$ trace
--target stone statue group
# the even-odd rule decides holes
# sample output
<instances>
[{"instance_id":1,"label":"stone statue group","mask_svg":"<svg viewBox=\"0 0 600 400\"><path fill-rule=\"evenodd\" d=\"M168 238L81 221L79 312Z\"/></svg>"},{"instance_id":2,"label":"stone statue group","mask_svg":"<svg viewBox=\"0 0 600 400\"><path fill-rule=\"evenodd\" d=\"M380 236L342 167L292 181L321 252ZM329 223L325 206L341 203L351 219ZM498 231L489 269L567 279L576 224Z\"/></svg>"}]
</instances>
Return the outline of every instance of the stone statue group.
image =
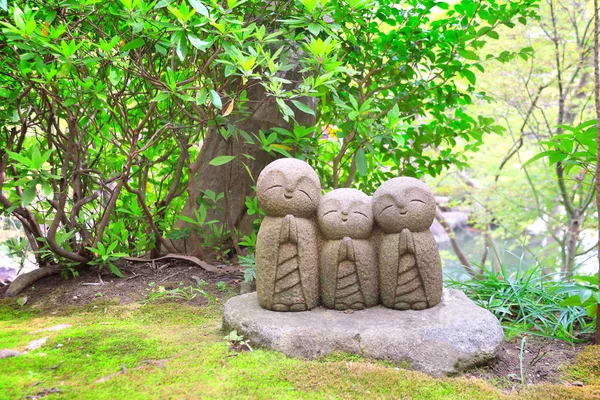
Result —
<instances>
[{"instance_id":1,"label":"stone statue group","mask_svg":"<svg viewBox=\"0 0 600 400\"><path fill-rule=\"evenodd\" d=\"M441 260L434 237L429 230L435 215L435 199L429 188L422 181L407 177L399 177L384 182L371 197L356 189L336 189L322 196L318 175L310 165L298 159L279 159L266 166L257 179L257 191L260 204L266 215L259 230L256 247L257 292L260 306L272 311L305 311L321 305L327 308L339 310L359 310L381 304L389 308L401 310L419 310L432 307L440 302L442 294L442 277Z\"/></svg>"}]
</instances>

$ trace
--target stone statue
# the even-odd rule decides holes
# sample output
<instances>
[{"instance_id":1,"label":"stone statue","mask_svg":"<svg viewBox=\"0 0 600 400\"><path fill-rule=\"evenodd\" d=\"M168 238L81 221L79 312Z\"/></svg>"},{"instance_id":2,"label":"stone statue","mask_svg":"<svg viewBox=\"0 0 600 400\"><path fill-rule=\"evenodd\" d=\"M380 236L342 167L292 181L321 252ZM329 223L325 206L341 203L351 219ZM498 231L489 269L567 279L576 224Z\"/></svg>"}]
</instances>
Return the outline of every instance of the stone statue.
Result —
<instances>
[{"instance_id":1,"label":"stone statue","mask_svg":"<svg viewBox=\"0 0 600 400\"><path fill-rule=\"evenodd\" d=\"M377 255L374 243L371 238L374 222L370 197L356 189L337 189L326 194L321 200L317 213L317 218L323 241L320 253L321 291L321 299L323 307L340 310L353 309L359 310L377 305L379 295L378 284Z\"/></svg>"},{"instance_id":2,"label":"stone statue","mask_svg":"<svg viewBox=\"0 0 600 400\"><path fill-rule=\"evenodd\" d=\"M400 177L385 181L375 192L373 198L373 214L378 227L383 231L378 240L380 279L380 298L383 305L389 308L404 310L408 309L419 310L435 306L440 302L442 294L442 272L440 255L433 235L429 230L434 218L436 206L434 196L426 184L414 178Z\"/></svg>"},{"instance_id":3,"label":"stone statue","mask_svg":"<svg viewBox=\"0 0 600 400\"><path fill-rule=\"evenodd\" d=\"M260 174L257 181L257 192L260 205L266 214L258 233L256 247L256 273L257 293L260 306L273 311L304 311L319 306L318 237L318 232L314 218L321 196L321 188L319 178L311 166L300 160L289 158L277 160L267 165Z\"/></svg>"}]
</instances>

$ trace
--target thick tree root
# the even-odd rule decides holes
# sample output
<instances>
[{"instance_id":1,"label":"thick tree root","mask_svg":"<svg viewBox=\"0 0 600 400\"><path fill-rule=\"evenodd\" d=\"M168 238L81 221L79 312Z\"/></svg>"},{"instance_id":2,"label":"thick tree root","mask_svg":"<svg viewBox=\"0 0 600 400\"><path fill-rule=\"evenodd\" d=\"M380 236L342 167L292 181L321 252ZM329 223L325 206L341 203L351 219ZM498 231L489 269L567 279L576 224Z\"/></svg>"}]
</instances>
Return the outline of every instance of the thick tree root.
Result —
<instances>
[{"instance_id":1,"label":"thick tree root","mask_svg":"<svg viewBox=\"0 0 600 400\"><path fill-rule=\"evenodd\" d=\"M16 296L23 290L37 281L47 276L59 273L62 269L59 267L42 267L44 268L39 268L27 273L18 276L10 285L5 294L5 297L12 297Z\"/></svg>"}]
</instances>

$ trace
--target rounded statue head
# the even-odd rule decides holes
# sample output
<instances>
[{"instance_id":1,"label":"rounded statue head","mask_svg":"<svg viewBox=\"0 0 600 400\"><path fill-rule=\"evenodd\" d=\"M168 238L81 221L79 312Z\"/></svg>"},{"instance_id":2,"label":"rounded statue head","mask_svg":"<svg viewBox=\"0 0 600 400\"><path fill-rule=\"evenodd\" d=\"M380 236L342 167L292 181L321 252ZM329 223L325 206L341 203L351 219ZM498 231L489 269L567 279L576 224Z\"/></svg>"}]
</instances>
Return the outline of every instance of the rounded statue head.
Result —
<instances>
[{"instance_id":1,"label":"rounded statue head","mask_svg":"<svg viewBox=\"0 0 600 400\"><path fill-rule=\"evenodd\" d=\"M436 205L434 195L426 184L417 179L408 177L398 177L384 182L375 192L373 196L373 212L376 223L385 233L398 233L406 228L413 232L420 232L428 230L433 222L435 215Z\"/></svg>"},{"instance_id":2,"label":"rounded statue head","mask_svg":"<svg viewBox=\"0 0 600 400\"><path fill-rule=\"evenodd\" d=\"M264 168L257 179L257 194L261 206L268 216L281 217L291 214L297 217L307 218L315 213L321 197L321 188L319 179L315 171L310 165L303 161L291 158L274 160Z\"/></svg>"},{"instance_id":3,"label":"rounded statue head","mask_svg":"<svg viewBox=\"0 0 600 400\"><path fill-rule=\"evenodd\" d=\"M371 234L373 227L373 213L372 209L371 198L359 190L353 189L336 189L323 196L319 205L317 213L318 224L325 239L334 240L349 237L355 239L367 239Z\"/></svg>"}]
</instances>

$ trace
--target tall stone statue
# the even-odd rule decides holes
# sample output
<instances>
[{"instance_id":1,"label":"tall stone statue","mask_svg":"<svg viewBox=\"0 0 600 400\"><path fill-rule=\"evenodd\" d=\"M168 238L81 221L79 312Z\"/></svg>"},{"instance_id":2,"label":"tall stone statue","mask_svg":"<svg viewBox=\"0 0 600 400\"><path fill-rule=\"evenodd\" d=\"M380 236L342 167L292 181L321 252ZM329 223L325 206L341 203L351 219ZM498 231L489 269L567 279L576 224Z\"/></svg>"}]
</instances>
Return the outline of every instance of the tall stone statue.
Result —
<instances>
[{"instance_id":1,"label":"tall stone statue","mask_svg":"<svg viewBox=\"0 0 600 400\"><path fill-rule=\"evenodd\" d=\"M257 192L260 205L266 214L258 233L256 247L256 273L257 293L260 306L273 311L304 311L319 306L318 237L317 225L314 218L321 196L321 188L319 178L311 166L300 160L288 158L276 160L265 167L258 177L257 184Z\"/></svg>"},{"instance_id":2,"label":"tall stone statue","mask_svg":"<svg viewBox=\"0 0 600 400\"><path fill-rule=\"evenodd\" d=\"M378 240L380 279L380 298L383 305L389 308L401 310L410 309L419 310L435 306L440 302L442 294L442 275L441 260L435 239L429 229L434 219L436 206L434 196L426 184L414 178L400 177L385 181L375 192L373 198L373 211L375 220L382 232Z\"/></svg>"},{"instance_id":3,"label":"tall stone statue","mask_svg":"<svg viewBox=\"0 0 600 400\"><path fill-rule=\"evenodd\" d=\"M378 285L377 255L374 243L370 236L374 226L371 198L357 189L337 189L326 194L321 200L317 213L317 218L323 241L320 257L321 287L321 302L324 307L339 310L353 309L358 310L377 305L379 296Z\"/></svg>"}]
</instances>

